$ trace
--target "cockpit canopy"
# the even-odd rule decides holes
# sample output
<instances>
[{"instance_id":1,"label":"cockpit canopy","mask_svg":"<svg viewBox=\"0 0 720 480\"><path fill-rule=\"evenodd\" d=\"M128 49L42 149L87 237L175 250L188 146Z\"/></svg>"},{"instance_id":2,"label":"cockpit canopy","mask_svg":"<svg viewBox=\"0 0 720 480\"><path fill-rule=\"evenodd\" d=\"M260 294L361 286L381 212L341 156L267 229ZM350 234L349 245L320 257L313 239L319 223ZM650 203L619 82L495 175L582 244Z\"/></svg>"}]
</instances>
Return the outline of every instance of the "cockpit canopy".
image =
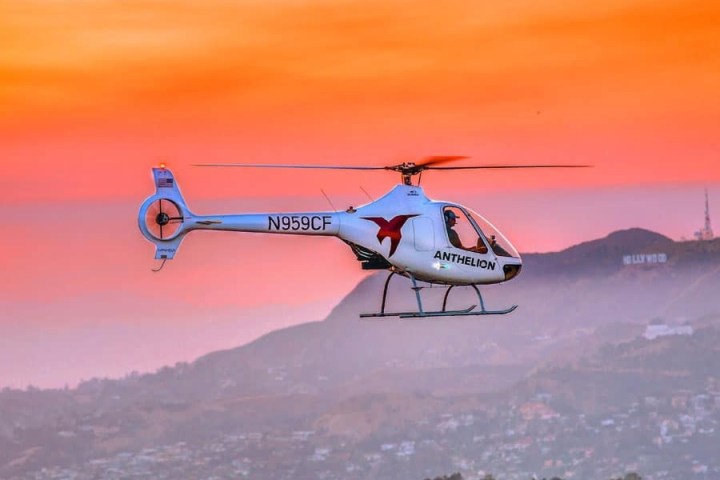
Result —
<instances>
[{"instance_id":1,"label":"cockpit canopy","mask_svg":"<svg viewBox=\"0 0 720 480\"><path fill-rule=\"evenodd\" d=\"M443 217L446 227L450 244L457 248L483 253L487 253L491 249L497 256L519 258L519 253L501 232L482 216L468 209L455 205L448 205L443 208Z\"/></svg>"}]
</instances>

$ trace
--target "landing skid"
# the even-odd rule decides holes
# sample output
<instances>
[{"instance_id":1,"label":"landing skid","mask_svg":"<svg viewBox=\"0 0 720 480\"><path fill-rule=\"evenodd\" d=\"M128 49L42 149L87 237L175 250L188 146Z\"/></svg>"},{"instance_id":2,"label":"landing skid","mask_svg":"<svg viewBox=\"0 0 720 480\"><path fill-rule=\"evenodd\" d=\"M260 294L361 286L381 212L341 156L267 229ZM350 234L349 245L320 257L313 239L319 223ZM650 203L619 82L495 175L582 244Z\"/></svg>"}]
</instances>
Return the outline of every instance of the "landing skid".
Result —
<instances>
[{"instance_id":1,"label":"landing skid","mask_svg":"<svg viewBox=\"0 0 720 480\"><path fill-rule=\"evenodd\" d=\"M472 305L468 308L457 310L446 310L448 296L454 285L449 286L444 296L442 310L438 311L424 311L421 298L420 292L423 287L419 287L415 278L411 274L407 273L413 285L411 288L415 291L418 308L417 312L412 311L408 312L385 312L387 293L390 280L397 272L393 271L388 277L384 285L381 309L379 313L360 313L361 318L391 317L408 318L439 317L462 316L497 315L502 315L510 313L516 309L518 305L514 305L506 309L496 310L489 310L485 308L484 301L479 289L476 285L470 285L475 291L479 300L480 310L474 310L478 305Z\"/></svg>"}]
</instances>

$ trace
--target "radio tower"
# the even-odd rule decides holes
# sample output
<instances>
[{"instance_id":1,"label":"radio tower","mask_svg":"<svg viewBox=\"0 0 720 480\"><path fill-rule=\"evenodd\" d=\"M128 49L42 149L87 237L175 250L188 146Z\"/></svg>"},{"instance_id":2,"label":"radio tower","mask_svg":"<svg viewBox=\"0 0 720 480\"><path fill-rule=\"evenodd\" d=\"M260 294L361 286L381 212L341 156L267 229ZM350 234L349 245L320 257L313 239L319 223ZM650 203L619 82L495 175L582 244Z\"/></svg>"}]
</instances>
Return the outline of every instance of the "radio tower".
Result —
<instances>
[{"instance_id":1,"label":"radio tower","mask_svg":"<svg viewBox=\"0 0 720 480\"><path fill-rule=\"evenodd\" d=\"M706 202L705 209L705 223L704 228L696 232L695 236L697 240L713 240L714 236L711 226L710 218L709 213L709 206L707 189L705 189L705 198Z\"/></svg>"}]
</instances>

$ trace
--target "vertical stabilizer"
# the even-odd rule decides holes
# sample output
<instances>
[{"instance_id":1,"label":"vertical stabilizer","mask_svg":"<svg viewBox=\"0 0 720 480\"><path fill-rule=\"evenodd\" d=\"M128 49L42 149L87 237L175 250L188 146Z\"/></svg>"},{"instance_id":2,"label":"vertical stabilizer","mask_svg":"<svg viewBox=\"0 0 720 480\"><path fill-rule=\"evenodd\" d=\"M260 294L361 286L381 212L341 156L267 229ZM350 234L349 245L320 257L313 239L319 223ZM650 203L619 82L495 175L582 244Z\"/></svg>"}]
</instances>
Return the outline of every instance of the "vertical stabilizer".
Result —
<instances>
[{"instance_id":1,"label":"vertical stabilizer","mask_svg":"<svg viewBox=\"0 0 720 480\"><path fill-rule=\"evenodd\" d=\"M151 169L155 186L155 193L144 202L140 209L138 217L138 225L143 235L156 246L155 258L164 260L173 258L184 236L189 230L189 219L193 216L186 205L176 181L171 171L163 167Z\"/></svg>"}]
</instances>

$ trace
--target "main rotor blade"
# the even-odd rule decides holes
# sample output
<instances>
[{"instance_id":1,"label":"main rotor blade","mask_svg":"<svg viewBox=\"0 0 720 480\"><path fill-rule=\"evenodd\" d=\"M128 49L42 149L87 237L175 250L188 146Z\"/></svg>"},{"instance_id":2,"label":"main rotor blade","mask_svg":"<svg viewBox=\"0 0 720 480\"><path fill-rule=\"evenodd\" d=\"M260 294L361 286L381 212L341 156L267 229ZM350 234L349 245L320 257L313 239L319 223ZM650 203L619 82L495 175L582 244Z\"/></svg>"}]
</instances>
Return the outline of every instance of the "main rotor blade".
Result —
<instances>
[{"instance_id":1,"label":"main rotor blade","mask_svg":"<svg viewBox=\"0 0 720 480\"><path fill-rule=\"evenodd\" d=\"M524 169L547 168L585 168L592 167L592 165L564 165L542 164L531 164L527 165L485 165L475 166L439 167L429 166L425 168L428 170L455 170L478 169Z\"/></svg>"},{"instance_id":2,"label":"main rotor blade","mask_svg":"<svg viewBox=\"0 0 720 480\"><path fill-rule=\"evenodd\" d=\"M351 166L329 165L308 165L286 164L248 164L226 163L214 163L212 164L192 164L192 166L207 167L234 167L257 168L285 168L308 169L331 169L354 170L388 170L388 167L370 166Z\"/></svg>"},{"instance_id":3,"label":"main rotor blade","mask_svg":"<svg viewBox=\"0 0 720 480\"><path fill-rule=\"evenodd\" d=\"M454 156L448 155L443 155L441 156L429 156L424 158L420 161L415 164L418 166L424 166L435 165L469 158L471 157L459 155Z\"/></svg>"}]
</instances>

